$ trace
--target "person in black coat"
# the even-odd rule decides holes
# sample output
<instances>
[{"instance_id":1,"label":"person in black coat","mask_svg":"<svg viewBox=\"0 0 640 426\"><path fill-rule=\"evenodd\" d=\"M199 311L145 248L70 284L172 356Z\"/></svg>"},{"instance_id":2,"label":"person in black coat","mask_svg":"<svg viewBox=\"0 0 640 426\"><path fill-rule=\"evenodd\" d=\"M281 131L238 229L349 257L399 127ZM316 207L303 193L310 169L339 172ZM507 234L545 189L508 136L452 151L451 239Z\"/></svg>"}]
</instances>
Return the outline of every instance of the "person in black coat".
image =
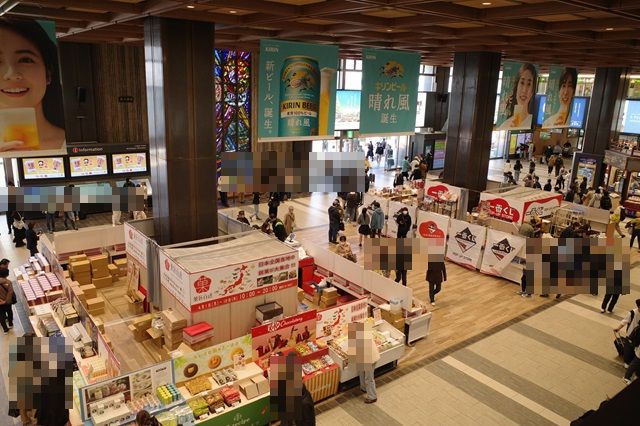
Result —
<instances>
[{"instance_id":1,"label":"person in black coat","mask_svg":"<svg viewBox=\"0 0 640 426\"><path fill-rule=\"evenodd\" d=\"M31 256L33 256L38 253L37 244L39 238L38 234L34 230L34 223L29 221L28 227L25 233L26 239L26 246L29 251Z\"/></svg>"},{"instance_id":2,"label":"person in black coat","mask_svg":"<svg viewBox=\"0 0 640 426\"><path fill-rule=\"evenodd\" d=\"M398 226L397 235L398 238L406 238L409 231L411 230L412 220L407 208L402 208L396 215L396 222Z\"/></svg>"},{"instance_id":3,"label":"person in black coat","mask_svg":"<svg viewBox=\"0 0 640 426\"><path fill-rule=\"evenodd\" d=\"M428 268L426 274L426 279L429 285L429 295L432 306L435 306L435 295L441 291L441 286L443 281L446 281L446 269L444 261L439 261L435 262L428 262Z\"/></svg>"},{"instance_id":4,"label":"person in black coat","mask_svg":"<svg viewBox=\"0 0 640 426\"><path fill-rule=\"evenodd\" d=\"M280 200L279 199L275 193L271 197L268 203L268 213L270 217L273 213L273 215L278 216L278 208L280 204Z\"/></svg>"},{"instance_id":5,"label":"person in black coat","mask_svg":"<svg viewBox=\"0 0 640 426\"><path fill-rule=\"evenodd\" d=\"M16 247L21 247L25 245L24 240L26 236L26 230L24 226L23 219L22 215L18 211L14 211L12 215L13 234L14 236L13 242L14 242ZM23 224L22 228L19 228L14 225L21 223Z\"/></svg>"},{"instance_id":6,"label":"person in black coat","mask_svg":"<svg viewBox=\"0 0 640 426\"><path fill-rule=\"evenodd\" d=\"M272 224L273 233L280 241L284 242L286 239L288 235L287 236L286 230L282 221L274 215L270 213L270 220Z\"/></svg>"}]
</instances>

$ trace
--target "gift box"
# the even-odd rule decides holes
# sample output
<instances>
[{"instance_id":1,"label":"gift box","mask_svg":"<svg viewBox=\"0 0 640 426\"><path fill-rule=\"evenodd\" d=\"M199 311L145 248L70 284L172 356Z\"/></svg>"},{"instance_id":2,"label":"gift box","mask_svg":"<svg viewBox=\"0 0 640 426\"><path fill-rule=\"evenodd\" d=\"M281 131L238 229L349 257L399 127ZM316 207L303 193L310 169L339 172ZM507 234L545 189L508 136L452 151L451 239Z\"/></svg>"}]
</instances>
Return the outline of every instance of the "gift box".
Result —
<instances>
[{"instance_id":1,"label":"gift box","mask_svg":"<svg viewBox=\"0 0 640 426\"><path fill-rule=\"evenodd\" d=\"M268 321L283 314L283 307L275 302L270 302L256 307L256 320L261 323Z\"/></svg>"},{"instance_id":2,"label":"gift box","mask_svg":"<svg viewBox=\"0 0 640 426\"><path fill-rule=\"evenodd\" d=\"M183 341L190 345L206 340L212 337L214 332L212 325L206 322L200 322L188 327L183 328Z\"/></svg>"}]
</instances>

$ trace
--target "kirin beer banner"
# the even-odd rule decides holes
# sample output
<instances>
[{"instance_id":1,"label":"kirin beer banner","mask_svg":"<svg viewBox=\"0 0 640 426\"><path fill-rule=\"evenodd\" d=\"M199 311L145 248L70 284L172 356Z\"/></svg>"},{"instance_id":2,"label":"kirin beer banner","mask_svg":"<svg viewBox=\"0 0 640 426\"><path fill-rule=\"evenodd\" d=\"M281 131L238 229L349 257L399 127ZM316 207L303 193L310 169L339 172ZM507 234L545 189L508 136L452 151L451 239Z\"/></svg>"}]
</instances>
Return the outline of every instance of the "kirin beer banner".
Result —
<instances>
[{"instance_id":1,"label":"kirin beer banner","mask_svg":"<svg viewBox=\"0 0 640 426\"><path fill-rule=\"evenodd\" d=\"M528 63L505 61L503 65L502 81L497 120L495 124L495 130L508 130L531 129L533 120L533 105L536 92L538 73L538 69L536 65Z\"/></svg>"},{"instance_id":2,"label":"kirin beer banner","mask_svg":"<svg viewBox=\"0 0 640 426\"><path fill-rule=\"evenodd\" d=\"M259 76L258 129L258 141L263 142L323 139L333 139L335 121L336 75L338 60L338 46L320 45L266 39L261 41Z\"/></svg>"},{"instance_id":3,"label":"kirin beer banner","mask_svg":"<svg viewBox=\"0 0 640 426\"><path fill-rule=\"evenodd\" d=\"M363 69L360 117L360 129L361 135L391 135L414 134L416 118L418 82L420 62L420 55L416 53L371 49L363 49Z\"/></svg>"},{"instance_id":4,"label":"kirin beer banner","mask_svg":"<svg viewBox=\"0 0 640 426\"><path fill-rule=\"evenodd\" d=\"M576 68L570 68L554 66L550 68L547 89L543 123L541 128L565 128L570 126L571 108L576 89L578 72Z\"/></svg>"}]
</instances>

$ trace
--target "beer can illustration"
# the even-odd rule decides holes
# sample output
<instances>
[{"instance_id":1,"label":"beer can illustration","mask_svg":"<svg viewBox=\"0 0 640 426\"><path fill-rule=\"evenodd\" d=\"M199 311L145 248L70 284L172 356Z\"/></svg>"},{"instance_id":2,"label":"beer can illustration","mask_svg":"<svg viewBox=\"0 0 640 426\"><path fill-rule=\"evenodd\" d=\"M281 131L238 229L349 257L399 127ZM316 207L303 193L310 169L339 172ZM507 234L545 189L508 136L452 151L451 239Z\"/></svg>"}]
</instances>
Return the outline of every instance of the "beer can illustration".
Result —
<instances>
[{"instance_id":1,"label":"beer can illustration","mask_svg":"<svg viewBox=\"0 0 640 426\"><path fill-rule=\"evenodd\" d=\"M303 56L290 56L284 60L281 73L280 90L280 103L279 136L311 136L318 135L318 123L320 88L320 75L318 63L314 58Z\"/></svg>"}]
</instances>

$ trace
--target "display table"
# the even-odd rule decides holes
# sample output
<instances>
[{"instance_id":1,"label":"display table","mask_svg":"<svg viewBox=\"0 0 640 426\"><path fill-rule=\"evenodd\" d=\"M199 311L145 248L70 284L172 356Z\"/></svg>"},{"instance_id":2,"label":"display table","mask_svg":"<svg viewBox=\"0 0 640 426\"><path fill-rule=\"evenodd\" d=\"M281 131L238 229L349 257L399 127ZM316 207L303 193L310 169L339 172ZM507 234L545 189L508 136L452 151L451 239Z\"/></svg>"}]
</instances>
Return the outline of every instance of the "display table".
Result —
<instances>
[{"instance_id":1,"label":"display table","mask_svg":"<svg viewBox=\"0 0 640 426\"><path fill-rule=\"evenodd\" d=\"M386 321L382 320L380 323L374 326L374 330L381 333L388 332L395 343L391 343L386 349L380 349L380 359L376 364L376 368L384 366L388 364L395 363L404 355L405 349L404 343L405 339L405 335L399 331ZM329 353L340 369L340 383L344 383L359 376L355 365L349 362L346 356L347 342L346 335L343 338L335 339L329 347Z\"/></svg>"},{"instance_id":2,"label":"display table","mask_svg":"<svg viewBox=\"0 0 640 426\"><path fill-rule=\"evenodd\" d=\"M263 374L263 370L255 363L252 362L248 364L241 370L235 370L238 377L235 382L237 382L255 377ZM207 378L211 384L211 389L203 393L213 392L217 391L228 385L220 385L214 381L210 373ZM187 401L198 396L199 395L192 395L187 389L184 385L182 386L178 386L178 390L179 390L183 398Z\"/></svg>"}]
</instances>

